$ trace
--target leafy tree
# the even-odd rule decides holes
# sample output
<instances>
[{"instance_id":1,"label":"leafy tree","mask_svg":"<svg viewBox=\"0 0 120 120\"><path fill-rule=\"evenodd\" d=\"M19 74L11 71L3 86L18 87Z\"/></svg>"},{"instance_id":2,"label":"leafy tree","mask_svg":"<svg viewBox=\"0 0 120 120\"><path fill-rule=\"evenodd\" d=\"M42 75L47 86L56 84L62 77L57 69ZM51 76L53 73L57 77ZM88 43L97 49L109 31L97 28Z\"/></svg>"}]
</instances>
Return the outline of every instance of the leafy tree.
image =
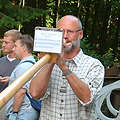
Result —
<instances>
[{"instance_id":1,"label":"leafy tree","mask_svg":"<svg viewBox=\"0 0 120 120\"><path fill-rule=\"evenodd\" d=\"M16 29L20 28L18 29L22 28L24 23L27 22L29 23L31 19L35 19L40 16L43 16L43 14L47 14L47 11L46 11L42 9L35 8L30 6L23 6L20 4L18 4L18 1L2 0L4 1L0 1L0 12L1 10L0 15L0 26L1 28L6 27L6 29L11 29L16 28ZM24 33L24 29L22 32ZM33 29L35 28L30 28Z\"/></svg>"},{"instance_id":2,"label":"leafy tree","mask_svg":"<svg viewBox=\"0 0 120 120\"><path fill-rule=\"evenodd\" d=\"M65 0L15 0L1 0L0 3L0 39L3 35L3 33L9 29L13 29L13 28L17 29L21 29L21 32L31 34L34 38L34 29L36 26L47 27L56 27L56 23L58 19L65 15L69 14L73 15L81 19L83 25L84 37L86 41L85 44L90 46L89 47L89 52L100 59L104 64L109 63L109 67L110 66L112 66L112 62L117 61L119 62L120 60L120 13L119 15L120 7L120 1L118 0ZM110 60L111 62L107 62Z\"/></svg>"}]
</instances>

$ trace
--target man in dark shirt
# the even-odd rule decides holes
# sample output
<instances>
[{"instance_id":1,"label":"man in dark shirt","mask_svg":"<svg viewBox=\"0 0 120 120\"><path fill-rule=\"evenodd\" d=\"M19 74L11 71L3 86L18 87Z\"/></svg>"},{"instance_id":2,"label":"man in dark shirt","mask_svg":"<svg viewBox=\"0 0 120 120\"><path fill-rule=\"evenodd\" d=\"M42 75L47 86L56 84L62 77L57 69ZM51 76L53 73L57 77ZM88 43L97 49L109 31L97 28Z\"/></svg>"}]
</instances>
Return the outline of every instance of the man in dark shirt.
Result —
<instances>
[{"instance_id":1,"label":"man in dark shirt","mask_svg":"<svg viewBox=\"0 0 120 120\"><path fill-rule=\"evenodd\" d=\"M2 79L0 79L0 92L2 92L7 86L9 81L9 77L17 64L19 63L19 60L16 59L12 50L13 49L15 40L20 36L21 36L21 34L18 30L12 29L14 30L8 30L8 31L4 33L4 36L2 45L2 49L3 53L7 56L5 56L1 58L0 59L0 77L1 75ZM0 111L0 120L6 120L5 111L5 107L3 107Z\"/></svg>"}]
</instances>

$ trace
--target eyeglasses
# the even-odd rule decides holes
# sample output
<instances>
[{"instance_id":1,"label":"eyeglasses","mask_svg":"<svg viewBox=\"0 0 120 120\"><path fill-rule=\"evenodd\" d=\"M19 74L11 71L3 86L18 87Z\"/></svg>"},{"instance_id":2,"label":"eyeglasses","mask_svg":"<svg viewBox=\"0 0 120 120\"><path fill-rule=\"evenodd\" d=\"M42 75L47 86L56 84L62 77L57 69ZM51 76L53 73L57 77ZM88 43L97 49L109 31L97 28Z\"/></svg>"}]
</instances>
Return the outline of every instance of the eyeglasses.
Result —
<instances>
[{"instance_id":1,"label":"eyeglasses","mask_svg":"<svg viewBox=\"0 0 120 120\"><path fill-rule=\"evenodd\" d=\"M1 42L6 44L6 45L10 43L14 43L12 42L3 41Z\"/></svg>"},{"instance_id":2,"label":"eyeglasses","mask_svg":"<svg viewBox=\"0 0 120 120\"><path fill-rule=\"evenodd\" d=\"M79 31L82 31L80 30L64 30L63 28L63 33L68 32L66 33L70 36L75 35L73 34Z\"/></svg>"}]
</instances>

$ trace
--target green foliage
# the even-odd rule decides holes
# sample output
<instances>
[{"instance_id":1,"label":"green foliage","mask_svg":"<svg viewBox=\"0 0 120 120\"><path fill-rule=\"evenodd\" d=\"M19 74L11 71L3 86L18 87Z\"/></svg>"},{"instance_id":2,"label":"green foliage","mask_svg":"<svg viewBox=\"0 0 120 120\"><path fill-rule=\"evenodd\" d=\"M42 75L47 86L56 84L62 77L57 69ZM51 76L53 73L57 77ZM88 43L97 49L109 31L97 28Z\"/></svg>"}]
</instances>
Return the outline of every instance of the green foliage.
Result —
<instances>
[{"instance_id":1,"label":"green foliage","mask_svg":"<svg viewBox=\"0 0 120 120\"><path fill-rule=\"evenodd\" d=\"M0 27L3 26L7 26L11 28L16 27L17 27L19 22L15 21L15 19L11 17L5 15L1 18L3 19L0 19Z\"/></svg>"},{"instance_id":2,"label":"green foliage","mask_svg":"<svg viewBox=\"0 0 120 120\"><path fill-rule=\"evenodd\" d=\"M0 3L0 9L3 8L8 9L12 9L13 6L9 0L1 0Z\"/></svg>"},{"instance_id":3,"label":"green foliage","mask_svg":"<svg viewBox=\"0 0 120 120\"><path fill-rule=\"evenodd\" d=\"M59 8L59 14L63 16L69 14L71 14L77 16L78 10L77 12L78 8L77 10L77 4L78 0L69 0L65 1L67 0L62 0ZM71 6L71 7L70 8L70 6ZM60 17L61 17L61 16L60 15Z\"/></svg>"},{"instance_id":4,"label":"green foliage","mask_svg":"<svg viewBox=\"0 0 120 120\"><path fill-rule=\"evenodd\" d=\"M53 25L53 20L48 14L46 17L46 27L51 28L53 28L52 23Z\"/></svg>"},{"instance_id":5,"label":"green foliage","mask_svg":"<svg viewBox=\"0 0 120 120\"><path fill-rule=\"evenodd\" d=\"M104 0L98 1L100 0L81 0L83 1L75 0L61 0L59 1L60 3L58 7L57 0L36 0L32 1L26 0L25 2L25 6L20 5L20 0L0 0L0 38L2 38L4 31L14 28L18 29L18 25L20 25L21 31L23 33L29 33L33 36L34 27L36 26L47 27L52 28L55 23L55 16L58 19L65 15L69 14L77 16L82 21L84 34L84 38L81 42L81 47L85 53L98 59L103 63L105 67L110 67L114 65L115 63L120 61L120 17L119 13L120 9L120 1L116 0L111 1L113 0L108 1Z\"/></svg>"},{"instance_id":6,"label":"green foliage","mask_svg":"<svg viewBox=\"0 0 120 120\"><path fill-rule=\"evenodd\" d=\"M33 8L29 6L25 6L23 7L19 5L17 5L13 3L8 0L3 0L5 1L0 1L0 11L1 9L0 16L0 27L2 27L6 26L11 29L12 28L18 28L18 25L21 25L22 28L23 23L26 22L30 22L31 19L37 19L37 18L46 14L47 16L48 12L49 11L45 10L36 8Z\"/></svg>"},{"instance_id":7,"label":"green foliage","mask_svg":"<svg viewBox=\"0 0 120 120\"><path fill-rule=\"evenodd\" d=\"M114 60L114 54L112 53L113 49L110 48L107 52L103 55L102 56L98 54L95 50L91 50L90 43L86 43L89 41L85 38L83 38L80 42L81 48L82 48L84 53L93 57L100 60L105 67L105 68L113 66L115 61ZM116 62L118 62L117 60Z\"/></svg>"},{"instance_id":8,"label":"green foliage","mask_svg":"<svg viewBox=\"0 0 120 120\"><path fill-rule=\"evenodd\" d=\"M33 53L32 53L36 61L38 61L38 59L37 52L33 51Z\"/></svg>"},{"instance_id":9,"label":"green foliage","mask_svg":"<svg viewBox=\"0 0 120 120\"><path fill-rule=\"evenodd\" d=\"M113 53L107 53L103 55L100 59L105 67L109 68L113 66L114 64L114 59L113 61L114 57Z\"/></svg>"},{"instance_id":10,"label":"green foliage","mask_svg":"<svg viewBox=\"0 0 120 120\"><path fill-rule=\"evenodd\" d=\"M46 13L47 15L47 10L45 13L44 11L43 9L35 9L28 6L26 6L22 8L21 7L16 5L15 7L14 5L14 10L15 10L14 14L11 14L11 16L16 18L18 22L19 21L21 23L28 22L32 19L36 19L36 17L42 16L44 12L45 14Z\"/></svg>"},{"instance_id":11,"label":"green foliage","mask_svg":"<svg viewBox=\"0 0 120 120\"><path fill-rule=\"evenodd\" d=\"M4 56L3 52L1 50L1 57ZM2 47L2 45L0 41L0 50Z\"/></svg>"}]
</instances>

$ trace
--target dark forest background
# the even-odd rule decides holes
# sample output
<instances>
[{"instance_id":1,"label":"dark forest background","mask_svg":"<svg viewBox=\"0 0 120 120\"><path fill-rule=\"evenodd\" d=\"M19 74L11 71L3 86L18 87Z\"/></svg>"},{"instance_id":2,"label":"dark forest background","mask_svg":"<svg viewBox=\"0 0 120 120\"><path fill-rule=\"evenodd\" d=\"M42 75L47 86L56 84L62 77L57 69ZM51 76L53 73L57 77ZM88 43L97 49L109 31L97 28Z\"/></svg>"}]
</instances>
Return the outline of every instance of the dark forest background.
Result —
<instances>
[{"instance_id":1,"label":"dark forest background","mask_svg":"<svg viewBox=\"0 0 120 120\"><path fill-rule=\"evenodd\" d=\"M120 60L120 0L1 0L0 3L0 39L2 39L4 32L10 29L18 29L20 30L22 34L30 34L33 38L34 36L34 28L37 26L55 28L56 26L56 22L63 16L69 14L73 15L77 17L81 20L83 25L84 37L81 41L81 46L84 52L101 60L105 67L111 67L115 65L116 63L118 64Z\"/></svg>"}]
</instances>

